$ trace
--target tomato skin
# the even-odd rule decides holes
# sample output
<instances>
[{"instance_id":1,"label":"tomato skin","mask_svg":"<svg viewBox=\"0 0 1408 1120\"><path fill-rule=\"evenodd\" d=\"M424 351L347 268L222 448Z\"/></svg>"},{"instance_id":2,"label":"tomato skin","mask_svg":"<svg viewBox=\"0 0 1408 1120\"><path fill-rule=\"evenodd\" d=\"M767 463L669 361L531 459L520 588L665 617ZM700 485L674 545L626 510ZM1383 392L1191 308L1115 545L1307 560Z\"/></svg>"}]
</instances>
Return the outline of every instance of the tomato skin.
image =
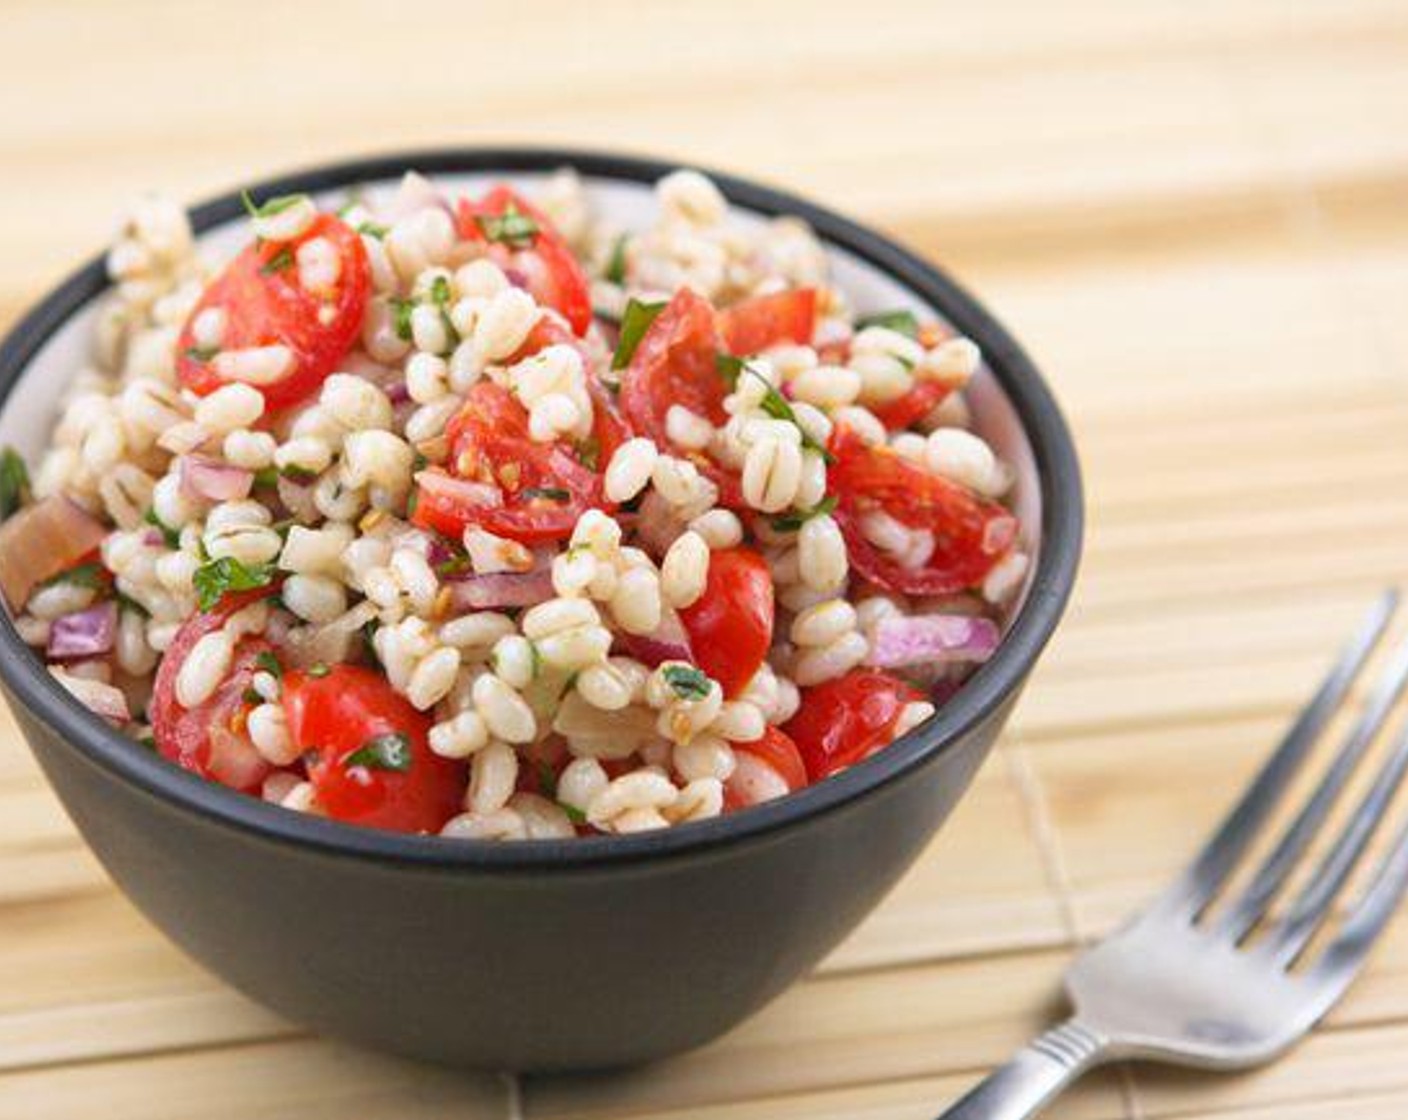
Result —
<instances>
[{"instance_id":1,"label":"tomato skin","mask_svg":"<svg viewBox=\"0 0 1408 1120\"><path fill-rule=\"evenodd\" d=\"M674 447L667 434L666 417L671 406L679 404L719 425L727 418L723 406L726 389L715 362L720 349L713 308L708 301L688 288L681 288L654 320L637 347L627 368L622 372L620 402L624 416L635 434L652 438L660 448Z\"/></svg>"},{"instance_id":2,"label":"tomato skin","mask_svg":"<svg viewBox=\"0 0 1408 1120\"><path fill-rule=\"evenodd\" d=\"M256 242L244 249L208 287L188 318L177 341L177 373L182 385L203 397L225 384L208 361L197 356L193 330L195 319L208 308L221 308L227 316L221 349L228 350L279 343L288 346L295 355L293 368L281 381L257 387L270 410L288 407L312 395L360 337L371 282L369 260L359 235L333 214L320 214L304 234L288 242ZM340 261L339 277L333 292L314 295L298 284L297 264L279 264L305 243L320 236L333 243Z\"/></svg>"},{"instance_id":3,"label":"tomato skin","mask_svg":"<svg viewBox=\"0 0 1408 1120\"><path fill-rule=\"evenodd\" d=\"M456 538L470 525L529 545L568 538L583 511L605 505L600 476L577 460L564 444L540 444L529 437L527 411L504 387L483 380L471 387L463 406L445 429L451 448L452 477L495 488L501 493L499 502L477 501L472 497L454 494L455 486L440 481L445 472L429 471L418 476L417 502L412 522ZM525 495L528 490L566 491L566 498Z\"/></svg>"},{"instance_id":4,"label":"tomato skin","mask_svg":"<svg viewBox=\"0 0 1408 1120\"><path fill-rule=\"evenodd\" d=\"M284 705L293 742L310 753L306 766L319 804L332 818L367 827L408 832L436 832L460 810L466 782L464 765L439 757L428 748L430 716L415 709L378 671L343 663L318 676L296 671L287 673L283 681ZM412 762L406 771L347 765L347 758L364 747L373 736L400 731L409 741Z\"/></svg>"},{"instance_id":5,"label":"tomato skin","mask_svg":"<svg viewBox=\"0 0 1408 1120\"><path fill-rule=\"evenodd\" d=\"M840 677L803 690L798 713L782 728L795 743L812 781L817 781L861 760L890 741L894 727L905 705L923 698L920 692L907 683L877 669L856 669Z\"/></svg>"},{"instance_id":6,"label":"tomato skin","mask_svg":"<svg viewBox=\"0 0 1408 1120\"><path fill-rule=\"evenodd\" d=\"M209 699L191 710L180 706L175 695L176 678L190 651L202 637L222 627L231 614L271 594L270 588L227 594L213 610L195 614L180 627L158 665L148 711L156 750L166 759L205 778L248 792L255 790L272 769L256 751L244 731L244 721L252 704L247 698L260 654L273 648L261 638L247 637L237 644L231 671Z\"/></svg>"},{"instance_id":7,"label":"tomato skin","mask_svg":"<svg viewBox=\"0 0 1408 1120\"><path fill-rule=\"evenodd\" d=\"M538 228L531 246L520 249L491 242L491 255L499 258L498 263L517 270L525 276L528 288L538 302L554 308L564 316L577 336L584 336L591 325L593 314L587 277L564 238L544 213L506 185L492 187L477 203L464 197L458 201L455 214L457 231L463 240L486 241L479 219L483 217L502 216L510 207L531 218Z\"/></svg>"},{"instance_id":8,"label":"tomato skin","mask_svg":"<svg viewBox=\"0 0 1408 1120\"><path fill-rule=\"evenodd\" d=\"M739 765L724 787L724 808L730 812L761 803L750 783L748 771L750 761L767 767L785 786L788 793L796 792L810 783L803 759L796 745L789 736L776 727L768 726L761 738L748 742L731 743ZM750 756L746 760L737 756Z\"/></svg>"},{"instance_id":9,"label":"tomato skin","mask_svg":"<svg viewBox=\"0 0 1408 1120\"><path fill-rule=\"evenodd\" d=\"M872 407L872 412L892 431L907 429L928 414L950 394L950 388L937 380L927 379L917 381L907 392L898 398L885 404Z\"/></svg>"},{"instance_id":10,"label":"tomato skin","mask_svg":"<svg viewBox=\"0 0 1408 1120\"><path fill-rule=\"evenodd\" d=\"M913 595L944 595L978 585L1016 539L1017 523L1010 511L898 455L888 447L869 447L845 425L838 425L830 444L835 460L829 475L830 490L839 500L833 515L845 538L851 565L866 578L885 589ZM880 509L910 528L932 530L937 540L933 556L924 567L908 569L868 540L859 526L865 511Z\"/></svg>"},{"instance_id":11,"label":"tomato skin","mask_svg":"<svg viewBox=\"0 0 1408 1120\"><path fill-rule=\"evenodd\" d=\"M784 342L806 345L812 341L816 319L816 290L809 287L748 298L718 313L719 332L729 353L741 356L752 355Z\"/></svg>"},{"instance_id":12,"label":"tomato skin","mask_svg":"<svg viewBox=\"0 0 1408 1120\"><path fill-rule=\"evenodd\" d=\"M761 666L771 645L775 611L771 572L762 556L749 548L739 547L711 553L705 591L695 603L679 612L697 665L719 683L726 697L733 697L743 690Z\"/></svg>"}]
</instances>

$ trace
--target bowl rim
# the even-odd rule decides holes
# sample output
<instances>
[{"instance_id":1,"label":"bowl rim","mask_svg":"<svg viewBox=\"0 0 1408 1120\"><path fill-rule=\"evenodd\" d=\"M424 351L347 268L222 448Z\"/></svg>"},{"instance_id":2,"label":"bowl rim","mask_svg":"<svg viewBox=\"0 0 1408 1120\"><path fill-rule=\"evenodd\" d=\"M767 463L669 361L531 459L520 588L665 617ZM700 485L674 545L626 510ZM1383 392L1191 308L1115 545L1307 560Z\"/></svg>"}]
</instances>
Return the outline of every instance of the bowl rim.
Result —
<instances>
[{"instance_id":1,"label":"bowl rim","mask_svg":"<svg viewBox=\"0 0 1408 1120\"><path fill-rule=\"evenodd\" d=\"M1073 587L1081 546L1084 515L1080 470L1070 432L1049 387L1021 347L979 302L939 269L878 232L784 190L683 161L588 149L510 146L462 146L403 151L325 163L255 182L244 188L257 197L302 192L315 193L398 177L408 169L434 174L547 173L569 165L587 178L649 184L681 166L700 167L732 203L762 215L792 214L808 222L824 243L843 249L904 285L981 346L988 367L1008 397L1032 448L1042 499L1041 548L1026 601L1011 622L998 650L926 724L837 776L746 812L634 835L513 842L457 840L363 828L291 811L213 783L168 763L92 715L64 690L20 638L7 611L0 610L0 679L25 710L83 758L171 807L273 842L316 850L326 855L432 868L542 872L638 864L701 854L776 833L853 802L911 774L961 741L1018 690L1055 628ZM110 286L101 255L72 273L28 312L0 342L0 411L36 353L56 332ZM191 224L199 234L244 212L238 187L190 208Z\"/></svg>"}]
</instances>

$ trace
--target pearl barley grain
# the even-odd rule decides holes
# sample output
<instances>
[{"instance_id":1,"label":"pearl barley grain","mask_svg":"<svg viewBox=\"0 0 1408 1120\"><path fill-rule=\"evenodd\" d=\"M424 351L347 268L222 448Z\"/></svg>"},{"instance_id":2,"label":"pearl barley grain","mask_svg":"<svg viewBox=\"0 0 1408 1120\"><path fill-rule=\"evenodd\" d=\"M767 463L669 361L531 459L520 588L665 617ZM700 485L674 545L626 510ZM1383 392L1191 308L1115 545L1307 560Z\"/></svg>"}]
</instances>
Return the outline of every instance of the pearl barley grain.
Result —
<instances>
[{"instance_id":1,"label":"pearl barley grain","mask_svg":"<svg viewBox=\"0 0 1408 1120\"><path fill-rule=\"evenodd\" d=\"M701 534L691 530L680 535L669 548L661 565L660 586L663 597L672 608L683 609L693 605L703 594L707 583L709 567L709 548Z\"/></svg>"}]
</instances>

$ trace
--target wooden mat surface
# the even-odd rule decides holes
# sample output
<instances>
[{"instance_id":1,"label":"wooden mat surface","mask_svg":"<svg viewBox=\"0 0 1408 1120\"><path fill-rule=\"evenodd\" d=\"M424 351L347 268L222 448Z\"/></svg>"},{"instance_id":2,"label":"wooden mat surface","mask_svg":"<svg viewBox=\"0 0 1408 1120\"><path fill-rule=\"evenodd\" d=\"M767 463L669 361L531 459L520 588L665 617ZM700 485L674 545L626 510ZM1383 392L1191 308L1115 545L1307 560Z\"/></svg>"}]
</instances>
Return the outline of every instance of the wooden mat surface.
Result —
<instances>
[{"instance_id":1,"label":"wooden mat surface","mask_svg":"<svg viewBox=\"0 0 1408 1120\"><path fill-rule=\"evenodd\" d=\"M1074 945L1108 928L1179 865L1259 761L1361 606L1408 569L1408 5L1387 0L1096 0L915 3L487 4L11 3L0 31L0 317L5 323L105 238L124 199L151 186L188 198L321 158L417 145L502 141L629 146L770 179L891 230L950 268L992 304L1050 375L1079 435L1091 507L1087 557L1074 606L1004 740L948 828L897 892L816 975L717 1045L670 1063L611 1078L524 1080L434 1072L313 1039L236 996L169 947L109 885L49 794L7 716L0 728L0 1119L18 1120L618 1118L923 1120L1058 1010L1058 976ZM1253 1075L1217 1079L1148 1069L1106 1071L1061 1102L1053 1117L1336 1120L1408 1117L1408 919L1329 1023L1282 1064Z\"/></svg>"}]
</instances>

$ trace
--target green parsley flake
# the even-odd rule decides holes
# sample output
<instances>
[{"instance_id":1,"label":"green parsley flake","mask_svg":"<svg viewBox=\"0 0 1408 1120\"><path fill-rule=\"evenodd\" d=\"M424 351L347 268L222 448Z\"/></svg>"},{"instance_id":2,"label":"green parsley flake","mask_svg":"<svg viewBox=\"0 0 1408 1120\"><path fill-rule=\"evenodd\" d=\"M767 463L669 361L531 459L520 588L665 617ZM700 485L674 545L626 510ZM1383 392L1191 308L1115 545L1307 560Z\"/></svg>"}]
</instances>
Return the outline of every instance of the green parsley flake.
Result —
<instances>
[{"instance_id":1,"label":"green parsley flake","mask_svg":"<svg viewBox=\"0 0 1408 1120\"><path fill-rule=\"evenodd\" d=\"M610 366L614 370L621 370L629 365L638 347L648 330L665 306L665 302L645 303L632 298L628 303L622 318L618 344Z\"/></svg>"},{"instance_id":2,"label":"green parsley flake","mask_svg":"<svg viewBox=\"0 0 1408 1120\"><path fill-rule=\"evenodd\" d=\"M771 519L771 527L778 532L791 532L799 530L805 522L819 516L829 514L836 508L837 499L834 495L825 497L815 506L808 510L794 511Z\"/></svg>"},{"instance_id":3,"label":"green parsley flake","mask_svg":"<svg viewBox=\"0 0 1408 1120\"><path fill-rule=\"evenodd\" d=\"M232 557L222 557L203 564L193 575L193 584L201 610L212 610L227 593L266 587L273 581L275 570L271 563L247 565Z\"/></svg>"},{"instance_id":4,"label":"green parsley flake","mask_svg":"<svg viewBox=\"0 0 1408 1120\"><path fill-rule=\"evenodd\" d=\"M678 698L685 700L703 700L709 695L711 682L706 674L697 667L679 664L669 664L662 670L664 679Z\"/></svg>"},{"instance_id":5,"label":"green parsley flake","mask_svg":"<svg viewBox=\"0 0 1408 1120\"><path fill-rule=\"evenodd\" d=\"M303 201L307 196L303 194L298 194L272 197L261 204L256 204L249 192L246 190L241 192L241 197L245 210L251 218L266 218L274 216L287 210Z\"/></svg>"},{"instance_id":6,"label":"green parsley flake","mask_svg":"<svg viewBox=\"0 0 1408 1120\"><path fill-rule=\"evenodd\" d=\"M215 357L219 352L219 347L203 347L193 346L186 349L185 354L187 358L197 362L204 363L209 361Z\"/></svg>"},{"instance_id":7,"label":"green parsley flake","mask_svg":"<svg viewBox=\"0 0 1408 1120\"><path fill-rule=\"evenodd\" d=\"M585 812L575 806L559 801L558 804L567 816L570 822L575 825L583 825L587 823L587 818Z\"/></svg>"},{"instance_id":8,"label":"green parsley flake","mask_svg":"<svg viewBox=\"0 0 1408 1120\"><path fill-rule=\"evenodd\" d=\"M101 590L107 585L106 570L98 561L90 561L58 573L43 581L39 586L46 587L67 584L91 590Z\"/></svg>"},{"instance_id":9,"label":"green parsley flake","mask_svg":"<svg viewBox=\"0 0 1408 1120\"><path fill-rule=\"evenodd\" d=\"M18 511L31 496L31 484L25 461L15 449L7 446L0 453L0 520L8 518Z\"/></svg>"},{"instance_id":10,"label":"green parsley flake","mask_svg":"<svg viewBox=\"0 0 1408 1120\"><path fill-rule=\"evenodd\" d=\"M406 772L412 767L412 755L409 738L405 733L397 731L379 734L367 740L365 744L344 759L344 768L363 767L367 769Z\"/></svg>"},{"instance_id":11,"label":"green parsley flake","mask_svg":"<svg viewBox=\"0 0 1408 1120\"><path fill-rule=\"evenodd\" d=\"M314 679L320 679L328 676L331 671L330 666L324 662L317 662L306 671L307 676Z\"/></svg>"},{"instance_id":12,"label":"green parsley flake","mask_svg":"<svg viewBox=\"0 0 1408 1120\"><path fill-rule=\"evenodd\" d=\"M364 236L367 236L377 240L383 240L389 231L390 227L369 221L365 221L356 226L356 232Z\"/></svg>"},{"instance_id":13,"label":"green parsley flake","mask_svg":"<svg viewBox=\"0 0 1408 1120\"><path fill-rule=\"evenodd\" d=\"M292 251L287 245L280 249L261 266L260 273L267 275L272 275L286 270L293 265L294 259Z\"/></svg>"},{"instance_id":14,"label":"green parsley flake","mask_svg":"<svg viewBox=\"0 0 1408 1120\"><path fill-rule=\"evenodd\" d=\"M255 663L259 669L269 673L277 679L281 679L283 674L282 666L273 652L265 649L256 656Z\"/></svg>"},{"instance_id":15,"label":"green parsley flake","mask_svg":"<svg viewBox=\"0 0 1408 1120\"><path fill-rule=\"evenodd\" d=\"M395 332L402 341L411 341L413 336L412 327L412 314L416 306L415 300L392 297L390 303L393 311Z\"/></svg>"},{"instance_id":16,"label":"green parsley flake","mask_svg":"<svg viewBox=\"0 0 1408 1120\"><path fill-rule=\"evenodd\" d=\"M913 338L918 338L920 326L913 312L906 310L890 310L863 316L857 319L855 326L858 331L871 327L882 327Z\"/></svg>"},{"instance_id":17,"label":"green parsley flake","mask_svg":"<svg viewBox=\"0 0 1408 1120\"><path fill-rule=\"evenodd\" d=\"M485 237L490 241L504 244L514 248L531 248L540 232L539 226L531 216L523 213L510 203L501 215L480 215L475 219Z\"/></svg>"},{"instance_id":18,"label":"green parsley flake","mask_svg":"<svg viewBox=\"0 0 1408 1120\"><path fill-rule=\"evenodd\" d=\"M603 275L606 280L617 285L622 285L626 282L627 264L627 252L628 236L622 233L614 242L612 252Z\"/></svg>"},{"instance_id":19,"label":"green parsley flake","mask_svg":"<svg viewBox=\"0 0 1408 1120\"><path fill-rule=\"evenodd\" d=\"M796 426L801 434L802 446L818 453L828 465L834 462L834 457L825 447L810 436L798 422L794 411L791 405L775 386L750 366L745 364L743 369L767 385L767 391L758 406L774 419L784 420Z\"/></svg>"},{"instance_id":20,"label":"green parsley flake","mask_svg":"<svg viewBox=\"0 0 1408 1120\"><path fill-rule=\"evenodd\" d=\"M167 549L177 549L180 544L180 535L179 531L163 522L157 513L154 507L148 509L144 515L144 521L159 530Z\"/></svg>"},{"instance_id":21,"label":"green parsley flake","mask_svg":"<svg viewBox=\"0 0 1408 1120\"><path fill-rule=\"evenodd\" d=\"M717 353L715 360L715 366L716 370L730 391L734 389L745 366L744 359L725 353Z\"/></svg>"}]
</instances>

